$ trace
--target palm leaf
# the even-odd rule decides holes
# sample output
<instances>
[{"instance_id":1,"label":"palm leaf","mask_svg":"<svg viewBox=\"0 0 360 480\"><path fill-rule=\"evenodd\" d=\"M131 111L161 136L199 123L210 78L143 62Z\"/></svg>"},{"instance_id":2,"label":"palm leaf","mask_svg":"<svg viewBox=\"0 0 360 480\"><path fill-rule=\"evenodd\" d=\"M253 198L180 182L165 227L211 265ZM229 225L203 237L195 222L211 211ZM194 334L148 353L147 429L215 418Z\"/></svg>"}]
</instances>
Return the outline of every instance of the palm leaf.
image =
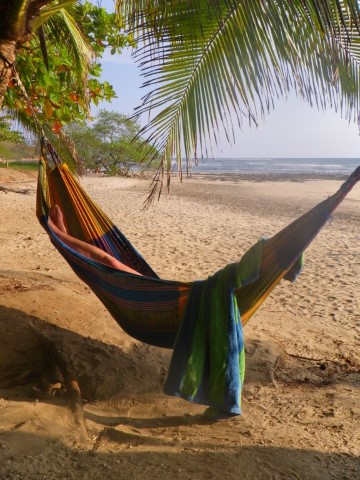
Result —
<instances>
[{"instance_id":1,"label":"palm leaf","mask_svg":"<svg viewBox=\"0 0 360 480\"><path fill-rule=\"evenodd\" d=\"M41 7L40 14L29 21L29 27L32 32L36 31L39 27L43 25L47 20L63 10L65 8L72 7L78 3L77 0L59 0L56 2L51 2L51 5L45 5Z\"/></svg>"},{"instance_id":2,"label":"palm leaf","mask_svg":"<svg viewBox=\"0 0 360 480\"><path fill-rule=\"evenodd\" d=\"M309 103L323 109L329 106L335 107L347 118L351 119L359 107L359 63L360 58L359 7L357 1L323 0L275 0L209 1L199 0L189 1L133 2L119 0L117 6L135 34L141 47L135 57L140 66L145 80L143 86L150 91L137 111L137 118L151 112L153 117L141 132L163 153L162 169L166 167L169 177L173 155L179 163L184 155L188 162L195 155L209 155L208 146L217 141L224 127L229 141L235 142L235 122L241 127L244 120L256 123L262 116L273 108L276 99L293 91ZM159 174L156 178L157 185L162 185Z\"/></svg>"},{"instance_id":3,"label":"palm leaf","mask_svg":"<svg viewBox=\"0 0 360 480\"><path fill-rule=\"evenodd\" d=\"M35 18L30 27L34 30L42 28L46 34L46 37L55 45L60 42L67 47L74 61L74 71L77 75L80 84L82 84L84 93L86 94L86 87L90 66L95 57L94 53L88 42L82 33L77 22L78 11L77 10L79 3L73 0L60 0L54 5L49 5L41 9L39 17Z\"/></svg>"},{"instance_id":4,"label":"palm leaf","mask_svg":"<svg viewBox=\"0 0 360 480\"><path fill-rule=\"evenodd\" d=\"M48 34L49 39L52 38L52 41L59 41L59 36L61 38L75 62L76 71L80 79L82 79L83 83L87 81L89 72L89 68L95 57L95 55L89 43L83 35L76 21L76 16L63 9L55 16L49 19L49 21L45 24Z\"/></svg>"}]
</instances>

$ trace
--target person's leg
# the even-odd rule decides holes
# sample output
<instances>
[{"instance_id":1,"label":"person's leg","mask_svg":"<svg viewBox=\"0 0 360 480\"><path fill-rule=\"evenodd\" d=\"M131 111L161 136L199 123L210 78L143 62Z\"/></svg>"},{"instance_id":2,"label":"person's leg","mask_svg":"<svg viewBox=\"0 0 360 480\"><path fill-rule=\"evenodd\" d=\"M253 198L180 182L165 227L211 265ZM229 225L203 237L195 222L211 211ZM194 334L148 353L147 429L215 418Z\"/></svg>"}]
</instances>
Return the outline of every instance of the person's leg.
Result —
<instances>
[{"instance_id":1,"label":"person's leg","mask_svg":"<svg viewBox=\"0 0 360 480\"><path fill-rule=\"evenodd\" d=\"M64 233L67 233L67 231L64 223L63 214L59 206L55 205L54 207L50 208L49 212L49 216L52 222L58 229Z\"/></svg>"},{"instance_id":2,"label":"person's leg","mask_svg":"<svg viewBox=\"0 0 360 480\"><path fill-rule=\"evenodd\" d=\"M94 260L122 271L138 275L141 275L139 273L113 257L99 248L69 235L66 230L63 219L63 215L59 207L57 205L50 209L48 223L50 227L60 239L60 240L71 248L88 257Z\"/></svg>"}]
</instances>

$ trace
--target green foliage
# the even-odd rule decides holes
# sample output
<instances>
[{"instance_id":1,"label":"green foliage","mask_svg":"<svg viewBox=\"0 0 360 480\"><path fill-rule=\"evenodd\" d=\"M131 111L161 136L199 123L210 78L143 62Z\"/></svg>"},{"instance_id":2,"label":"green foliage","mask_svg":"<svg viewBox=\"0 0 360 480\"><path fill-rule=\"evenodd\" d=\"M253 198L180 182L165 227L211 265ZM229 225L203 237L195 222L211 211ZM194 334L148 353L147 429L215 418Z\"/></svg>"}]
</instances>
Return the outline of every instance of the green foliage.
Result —
<instances>
[{"instance_id":1,"label":"green foliage","mask_svg":"<svg viewBox=\"0 0 360 480\"><path fill-rule=\"evenodd\" d=\"M32 158L34 155L34 149L29 145L28 138L25 138L22 132L15 130L12 122L9 116L4 115L0 117L0 158L7 160L13 160L17 159L21 160L25 158Z\"/></svg>"},{"instance_id":2,"label":"green foliage","mask_svg":"<svg viewBox=\"0 0 360 480\"><path fill-rule=\"evenodd\" d=\"M16 143L9 141L0 142L0 159L8 160L12 161L16 160L20 160L32 158L38 160L38 148L34 157L34 149L25 143L21 142L22 143Z\"/></svg>"},{"instance_id":3,"label":"green foliage","mask_svg":"<svg viewBox=\"0 0 360 480\"><path fill-rule=\"evenodd\" d=\"M11 121L9 117L7 116L1 116L0 119L0 142L11 141L9 142L18 143L24 142L24 138L21 132L12 129L11 125Z\"/></svg>"},{"instance_id":4,"label":"green foliage","mask_svg":"<svg viewBox=\"0 0 360 480\"><path fill-rule=\"evenodd\" d=\"M115 97L114 89L107 81L100 81L101 65L95 60L102 56L106 48L111 48L112 53L119 53L123 47L130 44L132 39L119 32L114 14L107 13L105 9L86 2L61 10L50 16L51 10L46 17L46 7L44 16L47 20L42 26L46 41L48 69L44 62L39 38L34 34L30 41L22 45L17 53L17 66L22 82L29 97L29 103L14 77L11 81L4 100L4 105L16 112L18 117L23 121L31 124L35 113L40 123L48 122L56 134L67 123L84 121L90 114L90 106L104 100L108 101Z\"/></svg>"},{"instance_id":5,"label":"green foliage","mask_svg":"<svg viewBox=\"0 0 360 480\"><path fill-rule=\"evenodd\" d=\"M0 168L9 168L17 170L22 170L37 171L38 169L38 162L36 161L27 161L21 162L11 161L13 162L3 163L0 162Z\"/></svg>"},{"instance_id":6,"label":"green foliage","mask_svg":"<svg viewBox=\"0 0 360 480\"><path fill-rule=\"evenodd\" d=\"M101 171L109 175L123 175L138 174L149 167L142 162L146 156L156 157L156 153L148 143L136 137L140 129L137 123L123 114L104 110L100 110L93 124L87 125L72 124L66 128L66 132L71 138L75 145L80 157L83 162L85 167L94 171Z\"/></svg>"},{"instance_id":7,"label":"green foliage","mask_svg":"<svg viewBox=\"0 0 360 480\"><path fill-rule=\"evenodd\" d=\"M0 160L3 159L7 159L11 158L11 150L7 144L3 142L1 143L0 141Z\"/></svg>"}]
</instances>

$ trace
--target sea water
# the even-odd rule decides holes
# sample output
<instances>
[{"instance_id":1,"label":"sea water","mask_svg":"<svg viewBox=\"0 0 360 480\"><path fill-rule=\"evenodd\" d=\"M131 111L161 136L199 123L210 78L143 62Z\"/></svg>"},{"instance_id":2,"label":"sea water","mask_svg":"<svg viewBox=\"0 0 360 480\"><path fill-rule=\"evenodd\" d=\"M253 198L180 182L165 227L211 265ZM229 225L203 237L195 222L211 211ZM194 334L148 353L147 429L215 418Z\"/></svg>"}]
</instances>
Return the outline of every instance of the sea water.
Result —
<instances>
[{"instance_id":1,"label":"sea water","mask_svg":"<svg viewBox=\"0 0 360 480\"><path fill-rule=\"evenodd\" d=\"M288 174L302 174L333 175L335 176L348 175L360 165L360 158L220 158L206 158L198 161L198 165L193 164L191 173L208 174Z\"/></svg>"}]
</instances>

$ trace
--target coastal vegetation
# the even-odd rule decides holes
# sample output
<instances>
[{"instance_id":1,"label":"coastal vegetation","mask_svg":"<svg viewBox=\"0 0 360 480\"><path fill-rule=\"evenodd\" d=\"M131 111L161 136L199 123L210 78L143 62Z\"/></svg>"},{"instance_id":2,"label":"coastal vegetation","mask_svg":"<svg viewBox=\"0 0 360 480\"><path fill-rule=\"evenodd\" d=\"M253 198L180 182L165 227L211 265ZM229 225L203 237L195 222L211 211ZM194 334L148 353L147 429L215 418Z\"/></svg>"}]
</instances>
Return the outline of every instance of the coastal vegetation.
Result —
<instances>
[{"instance_id":1,"label":"coastal vegetation","mask_svg":"<svg viewBox=\"0 0 360 480\"><path fill-rule=\"evenodd\" d=\"M98 113L93 122L85 124L71 124L64 129L74 143L84 169L92 171L99 172L109 175L139 175L150 168L144 160L151 150L152 157L156 154L150 145L146 142L137 137L141 128L136 122L125 115L117 112L102 109Z\"/></svg>"},{"instance_id":2,"label":"coastal vegetation","mask_svg":"<svg viewBox=\"0 0 360 480\"><path fill-rule=\"evenodd\" d=\"M22 161L0 162L0 168L10 168L20 170L29 170L34 171L38 170L38 162L35 160L24 160L26 161Z\"/></svg>"},{"instance_id":3,"label":"coastal vegetation","mask_svg":"<svg viewBox=\"0 0 360 480\"><path fill-rule=\"evenodd\" d=\"M26 139L21 131L15 129L11 122L11 118L5 115L0 117L0 166L7 166L9 160L20 160L26 158L34 157L34 150L26 141Z\"/></svg>"},{"instance_id":4,"label":"coastal vegetation","mask_svg":"<svg viewBox=\"0 0 360 480\"><path fill-rule=\"evenodd\" d=\"M0 11L0 70L1 74L0 97L0 105L27 126L38 131L40 125L46 125L55 134L60 132L63 125L73 122L80 122L89 118L91 106L102 100L111 100L115 95L113 88L107 81L100 80L101 67L98 61L107 47L111 47L113 53L119 53L122 47L128 45L130 41L127 35L120 34L115 22L115 15L107 13L105 9L87 2L81 3L66 1L42 1L20 0L15 2L1 2ZM16 72L10 66L16 61Z\"/></svg>"},{"instance_id":5,"label":"coastal vegetation","mask_svg":"<svg viewBox=\"0 0 360 480\"><path fill-rule=\"evenodd\" d=\"M6 141L14 143L23 143L24 139L23 135L20 131L13 129L11 123L11 119L7 116L4 116L0 117L0 142L4 142Z\"/></svg>"}]
</instances>

